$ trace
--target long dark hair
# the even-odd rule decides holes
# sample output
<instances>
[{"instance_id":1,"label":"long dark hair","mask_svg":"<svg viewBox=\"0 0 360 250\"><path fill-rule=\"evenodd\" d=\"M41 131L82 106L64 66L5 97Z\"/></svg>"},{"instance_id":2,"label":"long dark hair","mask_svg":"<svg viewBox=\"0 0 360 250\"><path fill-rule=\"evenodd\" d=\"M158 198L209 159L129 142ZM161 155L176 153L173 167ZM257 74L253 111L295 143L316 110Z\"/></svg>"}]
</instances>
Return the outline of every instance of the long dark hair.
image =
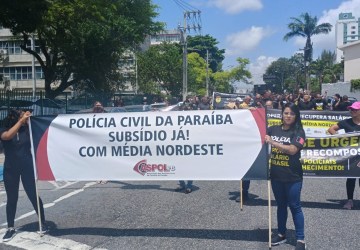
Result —
<instances>
[{"instance_id":1,"label":"long dark hair","mask_svg":"<svg viewBox=\"0 0 360 250\"><path fill-rule=\"evenodd\" d=\"M290 108L290 109L295 115L295 121L290 127L290 129L295 130L303 130L303 127L301 122L300 111L297 105L293 103L286 103L282 108L282 115L283 115L285 108ZM283 124L283 117L282 119L282 126Z\"/></svg>"},{"instance_id":2,"label":"long dark hair","mask_svg":"<svg viewBox=\"0 0 360 250\"><path fill-rule=\"evenodd\" d=\"M10 109L7 116L4 120L4 127L6 128L10 128L14 126L18 121L19 120L21 111L19 110L14 109Z\"/></svg>"}]
</instances>

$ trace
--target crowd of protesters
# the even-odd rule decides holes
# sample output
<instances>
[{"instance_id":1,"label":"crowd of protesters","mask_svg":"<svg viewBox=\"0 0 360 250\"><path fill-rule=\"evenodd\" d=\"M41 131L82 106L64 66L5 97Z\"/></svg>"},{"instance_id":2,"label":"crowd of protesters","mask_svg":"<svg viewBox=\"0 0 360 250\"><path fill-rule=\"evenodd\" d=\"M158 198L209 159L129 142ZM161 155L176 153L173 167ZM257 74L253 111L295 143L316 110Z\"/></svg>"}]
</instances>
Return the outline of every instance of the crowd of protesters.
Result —
<instances>
[{"instance_id":1,"label":"crowd of protesters","mask_svg":"<svg viewBox=\"0 0 360 250\"><path fill-rule=\"evenodd\" d=\"M305 90L305 91L300 90L297 94L290 93L278 94L272 92L269 90L261 94L257 93L253 96L252 94L245 94L240 97L230 98L214 96L214 100L210 97L188 96L180 106L180 110L198 110L221 109L239 109L264 108L266 107L276 109L282 109L286 103L292 103L297 105L300 110L315 110L320 111L324 110L343 111L347 111L347 109L352 103L346 95L335 94L334 96L327 96L326 91L324 96L319 93L311 93ZM226 98L227 100L223 102L223 106L216 106L217 98Z\"/></svg>"},{"instance_id":2,"label":"crowd of protesters","mask_svg":"<svg viewBox=\"0 0 360 250\"><path fill-rule=\"evenodd\" d=\"M253 107L258 108L262 108L267 106L271 106L275 109L282 109L286 103L292 103L297 105L300 110L315 110L320 111L324 110L343 111L348 111L347 107L349 107L352 103L347 95L340 96L340 94L336 94L333 96L328 97L326 91L324 96L319 93L312 93L305 91L300 90L298 94L286 93L288 94L279 94L273 93L269 90L261 94L257 93L253 98L252 95L247 95L243 98L238 98L229 101L227 105L223 108L228 109L239 109ZM268 105L266 104L268 101Z\"/></svg>"}]
</instances>

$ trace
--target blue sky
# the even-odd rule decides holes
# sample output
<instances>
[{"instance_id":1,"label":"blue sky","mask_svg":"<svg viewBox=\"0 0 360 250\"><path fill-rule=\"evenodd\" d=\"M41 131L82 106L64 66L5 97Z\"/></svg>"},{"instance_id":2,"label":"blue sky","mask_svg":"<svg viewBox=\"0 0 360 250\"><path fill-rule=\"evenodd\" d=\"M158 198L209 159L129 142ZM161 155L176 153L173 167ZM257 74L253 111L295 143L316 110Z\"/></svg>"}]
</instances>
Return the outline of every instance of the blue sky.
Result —
<instances>
[{"instance_id":1,"label":"blue sky","mask_svg":"<svg viewBox=\"0 0 360 250\"><path fill-rule=\"evenodd\" d=\"M314 59L317 58L323 49L335 51L336 47L335 38L335 26L339 13L344 12L352 12L356 18L360 18L360 0L243 0L153 0L153 3L159 6L157 20L167 23L167 29L174 29L183 24L183 11L201 10L201 17L202 33L189 33L193 35L199 34L204 35L208 34L213 37L219 42L218 47L226 50L224 64L224 68L236 65L236 57L249 58L251 63L248 68L253 73L253 83L261 83L262 74L268 65L273 61L280 57L290 57L305 45L305 40L300 38L292 39L286 42L282 39L288 31L287 24L291 22L290 17L298 17L303 13L307 12L314 16L318 17L319 23L328 22L334 26L331 34L314 36L312 40L314 49Z\"/></svg>"}]
</instances>

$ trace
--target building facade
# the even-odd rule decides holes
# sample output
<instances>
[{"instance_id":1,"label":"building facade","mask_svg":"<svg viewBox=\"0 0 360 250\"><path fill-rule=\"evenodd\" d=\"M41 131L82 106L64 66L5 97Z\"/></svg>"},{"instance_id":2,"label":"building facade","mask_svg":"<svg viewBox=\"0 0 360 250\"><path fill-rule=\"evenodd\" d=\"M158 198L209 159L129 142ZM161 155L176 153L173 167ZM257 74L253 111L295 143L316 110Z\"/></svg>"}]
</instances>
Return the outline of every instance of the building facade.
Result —
<instances>
[{"instance_id":1,"label":"building facade","mask_svg":"<svg viewBox=\"0 0 360 250\"><path fill-rule=\"evenodd\" d=\"M44 90L45 84L43 71L36 59L33 61L33 56L24 51L20 47L21 41L13 36L9 29L6 29L0 26L0 89L6 89L11 90L15 89L32 90ZM133 51L127 50L123 55L119 63L119 71L121 74L124 87L121 91L136 93L138 88L137 67L137 63L135 54ZM180 43L181 38L181 34L179 30L168 30L146 38L143 44L139 45L141 50L145 50L152 46L157 45L163 42L176 43ZM40 49L36 46L36 40L34 47L40 53ZM33 70L35 73L35 79L33 76ZM31 47L30 42L27 46Z\"/></svg>"},{"instance_id":2,"label":"building facade","mask_svg":"<svg viewBox=\"0 0 360 250\"><path fill-rule=\"evenodd\" d=\"M360 73L359 69L360 61L360 40L338 47L342 52L343 50L344 64L344 82L348 82L354 79L360 79Z\"/></svg>"},{"instance_id":3,"label":"building facade","mask_svg":"<svg viewBox=\"0 0 360 250\"><path fill-rule=\"evenodd\" d=\"M357 18L352 15L352 13L339 13L339 18L336 24L335 30L336 38L336 44L337 48L336 53L336 62L339 63L343 58L343 51L338 48L349 43L354 42L360 40L359 32L360 28L360 18Z\"/></svg>"},{"instance_id":4,"label":"building facade","mask_svg":"<svg viewBox=\"0 0 360 250\"><path fill-rule=\"evenodd\" d=\"M42 69L35 59L33 65L33 56L24 51L20 47L21 41L13 36L9 29L5 29L0 26L0 89L10 89L8 90L18 89L31 90L35 88L40 90L44 88L44 75ZM39 48L35 46L35 50L40 51ZM35 73L35 80L33 74L33 70ZM30 42L27 46L31 47Z\"/></svg>"}]
</instances>

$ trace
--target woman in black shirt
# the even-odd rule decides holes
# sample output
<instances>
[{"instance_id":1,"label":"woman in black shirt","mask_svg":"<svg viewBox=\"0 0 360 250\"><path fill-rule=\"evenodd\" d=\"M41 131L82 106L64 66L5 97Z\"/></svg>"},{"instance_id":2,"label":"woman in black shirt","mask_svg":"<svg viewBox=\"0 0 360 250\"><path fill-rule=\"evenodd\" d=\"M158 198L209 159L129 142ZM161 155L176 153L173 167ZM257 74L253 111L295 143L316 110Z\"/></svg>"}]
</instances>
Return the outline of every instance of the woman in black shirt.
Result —
<instances>
[{"instance_id":1,"label":"woman in black shirt","mask_svg":"<svg viewBox=\"0 0 360 250\"><path fill-rule=\"evenodd\" d=\"M303 180L303 173L300 158L300 152L305 142L305 133L301 123L300 112L298 106L292 103L286 103L282 109L282 124L269 127L268 133L265 137L265 141L271 145L271 164L270 175L272 188L277 204L278 233L272 241L272 245L278 245L286 242L286 232L287 208L289 205L295 225L296 236L297 242L296 249L305 249L304 232L304 216L302 211L300 199Z\"/></svg>"},{"instance_id":2,"label":"woman in black shirt","mask_svg":"<svg viewBox=\"0 0 360 250\"><path fill-rule=\"evenodd\" d=\"M15 235L14 223L17 205L20 180L21 179L23 187L36 212L38 212L38 206L37 202L34 171L31 150L31 146L29 130L27 122L31 114L29 111L25 112L16 110L11 110L5 121L5 128L0 130L0 136L4 149L5 156L4 169L4 182L7 198L6 212L8 228L3 238L3 242L6 242L12 239ZM43 204L39 198L42 227L42 233L47 231L45 220Z\"/></svg>"}]
</instances>

